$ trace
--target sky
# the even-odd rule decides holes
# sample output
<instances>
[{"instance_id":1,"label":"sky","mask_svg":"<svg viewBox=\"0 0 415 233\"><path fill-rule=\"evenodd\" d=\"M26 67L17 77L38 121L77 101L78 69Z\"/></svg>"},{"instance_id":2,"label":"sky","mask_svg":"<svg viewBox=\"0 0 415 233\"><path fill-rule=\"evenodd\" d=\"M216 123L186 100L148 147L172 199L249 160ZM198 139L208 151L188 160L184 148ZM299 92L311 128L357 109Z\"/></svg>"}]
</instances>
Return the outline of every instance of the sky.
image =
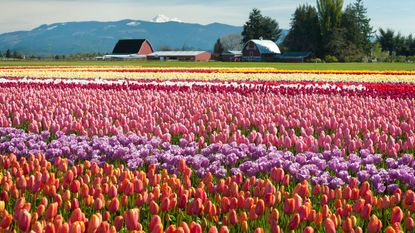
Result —
<instances>
[{"instance_id":1,"label":"sky","mask_svg":"<svg viewBox=\"0 0 415 233\"><path fill-rule=\"evenodd\" d=\"M260 9L263 15L276 19L281 28L289 29L290 20L296 8L301 4L307 3L313 5L317 4L315 0L150 0L34 0L0 0L1 11L0 16L0 33L22 30L30 30L44 24L50 24L59 22L80 21L114 21L123 19L144 20L149 20L159 14L165 15L171 18L177 18L185 22L205 24L217 22L241 26L247 21L249 13L254 7ZM415 34L415 0L364 0L364 4L368 10L368 14L375 29L382 28L390 28L405 35ZM345 6L355 0L344 0Z\"/></svg>"}]
</instances>

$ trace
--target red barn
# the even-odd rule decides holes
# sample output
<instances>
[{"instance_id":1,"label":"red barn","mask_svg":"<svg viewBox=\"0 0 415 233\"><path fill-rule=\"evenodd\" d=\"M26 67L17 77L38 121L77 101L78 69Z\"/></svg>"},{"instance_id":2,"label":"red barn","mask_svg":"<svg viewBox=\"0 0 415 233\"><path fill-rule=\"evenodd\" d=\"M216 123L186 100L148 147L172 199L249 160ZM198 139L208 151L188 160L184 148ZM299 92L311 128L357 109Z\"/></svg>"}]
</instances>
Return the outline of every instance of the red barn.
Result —
<instances>
[{"instance_id":1,"label":"red barn","mask_svg":"<svg viewBox=\"0 0 415 233\"><path fill-rule=\"evenodd\" d=\"M115 46L112 53L114 55L128 55L132 54L143 55L147 55L151 53L154 51L149 41L145 39L122 39L124 40L119 40Z\"/></svg>"},{"instance_id":2,"label":"red barn","mask_svg":"<svg viewBox=\"0 0 415 233\"><path fill-rule=\"evenodd\" d=\"M269 40L257 39L259 40L254 39L247 42L244 46L242 52L242 60L245 61L269 61L273 60L281 53L278 47L275 42Z\"/></svg>"}]
</instances>

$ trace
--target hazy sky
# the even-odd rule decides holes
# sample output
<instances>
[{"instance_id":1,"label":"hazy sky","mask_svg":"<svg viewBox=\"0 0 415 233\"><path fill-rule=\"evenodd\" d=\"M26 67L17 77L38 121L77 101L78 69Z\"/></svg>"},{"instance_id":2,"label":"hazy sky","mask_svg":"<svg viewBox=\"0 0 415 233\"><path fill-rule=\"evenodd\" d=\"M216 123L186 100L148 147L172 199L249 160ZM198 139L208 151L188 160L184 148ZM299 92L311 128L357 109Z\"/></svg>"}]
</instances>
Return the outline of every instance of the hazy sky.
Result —
<instances>
[{"instance_id":1,"label":"hazy sky","mask_svg":"<svg viewBox=\"0 0 415 233\"><path fill-rule=\"evenodd\" d=\"M177 18L185 22L208 24L214 22L219 22L234 25L243 25L247 19L250 11L255 7L260 9L264 15L269 16L277 20L282 28L289 28L290 18L298 5L304 3L315 5L316 0L197 0L99 0L0 0L1 11L0 16L0 33L21 30L30 30L42 24L48 24L59 22L92 20L97 21L111 21L125 19L136 19L149 20L160 13L172 18ZM391 28L405 35L415 34L415 0L364 0L365 5L368 9L368 14L375 29L381 28ZM344 0L346 5L355 0Z\"/></svg>"}]
</instances>

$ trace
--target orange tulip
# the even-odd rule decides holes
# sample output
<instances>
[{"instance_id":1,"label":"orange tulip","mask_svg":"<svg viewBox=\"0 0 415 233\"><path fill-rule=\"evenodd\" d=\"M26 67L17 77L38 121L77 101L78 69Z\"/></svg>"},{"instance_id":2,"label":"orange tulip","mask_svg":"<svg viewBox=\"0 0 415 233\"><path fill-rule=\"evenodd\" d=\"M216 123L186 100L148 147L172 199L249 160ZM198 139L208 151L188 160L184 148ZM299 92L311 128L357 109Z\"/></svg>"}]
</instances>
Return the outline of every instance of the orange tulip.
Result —
<instances>
[{"instance_id":1,"label":"orange tulip","mask_svg":"<svg viewBox=\"0 0 415 233\"><path fill-rule=\"evenodd\" d=\"M284 205L284 213L286 214L290 214L294 213L295 204L295 200L293 198L289 198L285 200Z\"/></svg>"},{"instance_id":2,"label":"orange tulip","mask_svg":"<svg viewBox=\"0 0 415 233\"><path fill-rule=\"evenodd\" d=\"M118 232L121 230L124 224L124 218L121 216L116 216L114 220L114 223L113 224Z\"/></svg>"},{"instance_id":3,"label":"orange tulip","mask_svg":"<svg viewBox=\"0 0 415 233\"><path fill-rule=\"evenodd\" d=\"M403 219L403 212L400 207L396 206L394 207L393 207L391 215L390 223L393 225L395 223L400 223Z\"/></svg>"},{"instance_id":4,"label":"orange tulip","mask_svg":"<svg viewBox=\"0 0 415 233\"><path fill-rule=\"evenodd\" d=\"M265 210L265 204L263 200L261 199L259 199L257 203L255 213L259 216L263 214Z\"/></svg>"},{"instance_id":5,"label":"orange tulip","mask_svg":"<svg viewBox=\"0 0 415 233\"><path fill-rule=\"evenodd\" d=\"M19 228L24 232L28 231L30 229L31 221L31 214L25 209L23 209L19 211L18 216L18 220L17 220Z\"/></svg>"},{"instance_id":6,"label":"orange tulip","mask_svg":"<svg viewBox=\"0 0 415 233\"><path fill-rule=\"evenodd\" d=\"M412 231L413 230L415 226L415 221L414 223L413 217L412 219L409 215L408 217L406 217L404 221L405 225L405 229L408 231Z\"/></svg>"},{"instance_id":7,"label":"orange tulip","mask_svg":"<svg viewBox=\"0 0 415 233\"><path fill-rule=\"evenodd\" d=\"M342 228L345 233L348 233L353 231L353 224L352 219L348 217L349 218L346 218L342 225Z\"/></svg>"},{"instance_id":8,"label":"orange tulip","mask_svg":"<svg viewBox=\"0 0 415 233\"><path fill-rule=\"evenodd\" d=\"M202 228L200 224L193 222L192 222L189 227L190 228L190 232L193 233L202 233Z\"/></svg>"},{"instance_id":9,"label":"orange tulip","mask_svg":"<svg viewBox=\"0 0 415 233\"><path fill-rule=\"evenodd\" d=\"M361 213L360 213L362 218L365 219L369 219L371 213L372 207L372 205L370 204L365 204L363 208L362 209Z\"/></svg>"},{"instance_id":10,"label":"orange tulip","mask_svg":"<svg viewBox=\"0 0 415 233\"><path fill-rule=\"evenodd\" d=\"M94 200L94 202L93 206L95 211L97 211L103 208L104 204L101 198L98 198Z\"/></svg>"},{"instance_id":11,"label":"orange tulip","mask_svg":"<svg viewBox=\"0 0 415 233\"><path fill-rule=\"evenodd\" d=\"M162 223L161 218L157 215L153 215L150 221L149 226L149 230L152 231L155 226Z\"/></svg>"},{"instance_id":12,"label":"orange tulip","mask_svg":"<svg viewBox=\"0 0 415 233\"><path fill-rule=\"evenodd\" d=\"M100 217L98 215L94 214L93 214L90 219L88 223L87 233L94 233L98 228L99 226L100 228L101 221Z\"/></svg>"},{"instance_id":13,"label":"orange tulip","mask_svg":"<svg viewBox=\"0 0 415 233\"><path fill-rule=\"evenodd\" d=\"M236 225L238 222L238 217L236 212L235 209L231 209L229 213L229 220L232 225Z\"/></svg>"},{"instance_id":14,"label":"orange tulip","mask_svg":"<svg viewBox=\"0 0 415 233\"><path fill-rule=\"evenodd\" d=\"M1 220L0 223L0 227L4 229L7 229L10 225L12 223L13 219L12 215L8 214L6 210L2 215L3 215Z\"/></svg>"},{"instance_id":15,"label":"orange tulip","mask_svg":"<svg viewBox=\"0 0 415 233\"><path fill-rule=\"evenodd\" d=\"M168 197L164 197L161 202L161 209L164 213L165 212L169 210L170 203L170 199Z\"/></svg>"},{"instance_id":16,"label":"orange tulip","mask_svg":"<svg viewBox=\"0 0 415 233\"><path fill-rule=\"evenodd\" d=\"M138 220L139 216L139 209L137 208L133 209L128 210L125 216L125 223L127 230L131 231L136 230L138 230L139 224Z\"/></svg>"},{"instance_id":17,"label":"orange tulip","mask_svg":"<svg viewBox=\"0 0 415 233\"><path fill-rule=\"evenodd\" d=\"M45 233L54 233L56 232L55 227L52 223L50 223L50 222L46 224L45 229Z\"/></svg>"},{"instance_id":18,"label":"orange tulip","mask_svg":"<svg viewBox=\"0 0 415 233\"><path fill-rule=\"evenodd\" d=\"M366 181L364 181L361 185L359 192L359 195L362 197L364 197L366 194L370 189L370 184Z\"/></svg>"},{"instance_id":19,"label":"orange tulip","mask_svg":"<svg viewBox=\"0 0 415 233\"><path fill-rule=\"evenodd\" d=\"M108 210L113 213L115 213L119 208L119 201L117 197L114 197L111 201L108 206Z\"/></svg>"},{"instance_id":20,"label":"orange tulip","mask_svg":"<svg viewBox=\"0 0 415 233\"><path fill-rule=\"evenodd\" d=\"M376 233L380 232L380 231L382 227L382 222L378 219L376 215L372 215L368 224L367 231L369 233Z\"/></svg>"},{"instance_id":21,"label":"orange tulip","mask_svg":"<svg viewBox=\"0 0 415 233\"><path fill-rule=\"evenodd\" d=\"M229 233L229 230L227 226L223 226L219 229L219 233Z\"/></svg>"},{"instance_id":22,"label":"orange tulip","mask_svg":"<svg viewBox=\"0 0 415 233\"><path fill-rule=\"evenodd\" d=\"M211 226L213 227L210 227L208 233L218 233L218 231L216 227L215 226Z\"/></svg>"},{"instance_id":23,"label":"orange tulip","mask_svg":"<svg viewBox=\"0 0 415 233\"><path fill-rule=\"evenodd\" d=\"M297 229L300 223L300 216L297 212L291 219L288 225L288 227L290 230L294 230Z\"/></svg>"},{"instance_id":24,"label":"orange tulip","mask_svg":"<svg viewBox=\"0 0 415 233\"><path fill-rule=\"evenodd\" d=\"M306 226L308 227L304 228L303 233L314 233L314 229L310 226Z\"/></svg>"},{"instance_id":25,"label":"orange tulip","mask_svg":"<svg viewBox=\"0 0 415 233\"><path fill-rule=\"evenodd\" d=\"M149 205L149 212L153 215L154 215L158 214L159 210L159 206L158 205L155 201L151 201Z\"/></svg>"},{"instance_id":26,"label":"orange tulip","mask_svg":"<svg viewBox=\"0 0 415 233\"><path fill-rule=\"evenodd\" d=\"M258 229L257 227L254 231L254 233L264 233L264 229L260 227Z\"/></svg>"},{"instance_id":27,"label":"orange tulip","mask_svg":"<svg viewBox=\"0 0 415 233\"><path fill-rule=\"evenodd\" d=\"M391 226L389 226L385 229L385 233L396 233L395 229Z\"/></svg>"},{"instance_id":28,"label":"orange tulip","mask_svg":"<svg viewBox=\"0 0 415 233\"><path fill-rule=\"evenodd\" d=\"M333 220L329 218L326 218L324 222L324 229L326 233L336 233L336 226L334 221L333 223Z\"/></svg>"}]
</instances>

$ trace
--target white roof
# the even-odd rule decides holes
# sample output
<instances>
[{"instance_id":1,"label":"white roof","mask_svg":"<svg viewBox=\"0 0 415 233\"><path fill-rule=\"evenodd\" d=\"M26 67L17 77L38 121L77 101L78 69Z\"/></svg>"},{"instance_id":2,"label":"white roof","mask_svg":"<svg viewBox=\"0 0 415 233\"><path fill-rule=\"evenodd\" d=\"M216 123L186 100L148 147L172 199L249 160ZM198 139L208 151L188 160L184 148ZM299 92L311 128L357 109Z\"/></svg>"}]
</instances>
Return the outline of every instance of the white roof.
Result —
<instances>
[{"instance_id":1,"label":"white roof","mask_svg":"<svg viewBox=\"0 0 415 233\"><path fill-rule=\"evenodd\" d=\"M261 54L264 53L281 53L279 48L276 43L270 40L266 40L255 39L251 40L249 40L255 43Z\"/></svg>"},{"instance_id":2,"label":"white roof","mask_svg":"<svg viewBox=\"0 0 415 233\"><path fill-rule=\"evenodd\" d=\"M156 51L158 52L154 52L148 55L149 56L161 57L166 56L195 56L205 52L207 51Z\"/></svg>"}]
</instances>

